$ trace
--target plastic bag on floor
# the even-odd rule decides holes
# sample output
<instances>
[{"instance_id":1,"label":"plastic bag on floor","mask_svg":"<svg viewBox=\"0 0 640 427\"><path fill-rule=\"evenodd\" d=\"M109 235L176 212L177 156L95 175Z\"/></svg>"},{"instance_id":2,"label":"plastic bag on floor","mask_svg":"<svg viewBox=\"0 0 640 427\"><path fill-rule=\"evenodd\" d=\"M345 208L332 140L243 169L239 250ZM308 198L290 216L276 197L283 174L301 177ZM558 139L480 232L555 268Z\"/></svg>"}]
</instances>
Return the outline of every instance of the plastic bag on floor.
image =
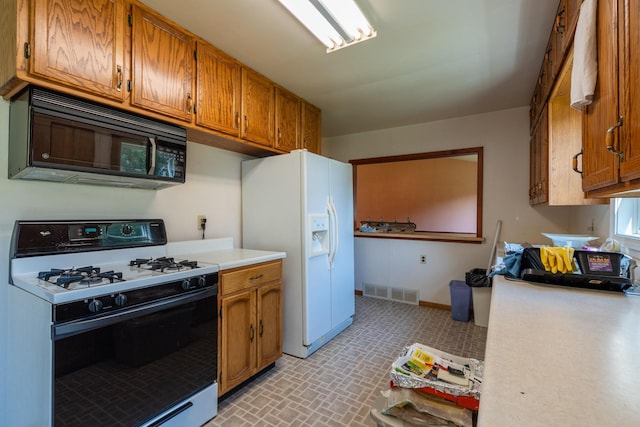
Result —
<instances>
[{"instance_id":1,"label":"plastic bag on floor","mask_svg":"<svg viewBox=\"0 0 640 427\"><path fill-rule=\"evenodd\" d=\"M424 394L414 390L402 388L393 388L382 393L387 397L386 405L381 412L386 415L390 415L419 426L449 426L472 427L473 423L473 415L471 410L463 408L451 403Z\"/></svg>"}]
</instances>

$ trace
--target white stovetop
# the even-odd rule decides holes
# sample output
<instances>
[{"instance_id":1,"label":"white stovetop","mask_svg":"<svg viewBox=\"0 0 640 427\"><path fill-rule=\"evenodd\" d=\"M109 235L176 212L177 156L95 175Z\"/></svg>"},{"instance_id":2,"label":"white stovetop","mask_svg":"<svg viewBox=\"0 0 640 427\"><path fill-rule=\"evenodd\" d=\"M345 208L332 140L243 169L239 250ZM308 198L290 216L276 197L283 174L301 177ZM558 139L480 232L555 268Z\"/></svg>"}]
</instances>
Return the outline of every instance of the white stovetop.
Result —
<instances>
[{"instance_id":1,"label":"white stovetop","mask_svg":"<svg viewBox=\"0 0 640 427\"><path fill-rule=\"evenodd\" d=\"M479 427L508 426L640 426L640 296L626 296L621 293L572 289L505 280L502 276L494 276L485 360L485 368L478 422Z\"/></svg>"},{"instance_id":2,"label":"white stovetop","mask_svg":"<svg viewBox=\"0 0 640 427\"><path fill-rule=\"evenodd\" d=\"M147 270L128 266L130 260L137 258L146 259L158 258L167 255L164 245L138 248L113 250L96 258L98 252L83 252L68 254L20 258L11 260L11 273L12 283L28 292L55 304L113 294L153 285L158 283L158 277L168 280L179 280L193 276L195 270L186 269L181 271L163 272ZM67 289L37 278L37 273L55 268L67 269L74 267L82 267L89 265L100 268L102 272L113 271L122 272L124 281L85 287L72 285ZM198 274L205 274L218 271L219 267L213 263L199 262ZM104 257L108 262L100 262Z\"/></svg>"},{"instance_id":3,"label":"white stovetop","mask_svg":"<svg viewBox=\"0 0 640 427\"><path fill-rule=\"evenodd\" d=\"M234 248L232 238L221 238L175 242L170 242L165 246L158 246L108 251L109 264L96 263L96 252L73 253L74 268L89 265L100 267L101 271L123 271L125 281L69 291L54 284L49 284L37 278L37 272L47 270L55 266L59 268L69 268L69 255L54 255L46 257L37 257L12 260L12 280L15 285L54 304L58 304L76 300L96 297L101 295L112 294L157 284L157 276L163 273L139 270L132 267L127 267L129 260L136 258L154 258L165 256L198 261L199 267L198 272L202 274L279 259L286 258L285 252L279 252ZM193 276L193 269L170 273L170 280L178 280ZM168 278L168 274L163 275Z\"/></svg>"}]
</instances>

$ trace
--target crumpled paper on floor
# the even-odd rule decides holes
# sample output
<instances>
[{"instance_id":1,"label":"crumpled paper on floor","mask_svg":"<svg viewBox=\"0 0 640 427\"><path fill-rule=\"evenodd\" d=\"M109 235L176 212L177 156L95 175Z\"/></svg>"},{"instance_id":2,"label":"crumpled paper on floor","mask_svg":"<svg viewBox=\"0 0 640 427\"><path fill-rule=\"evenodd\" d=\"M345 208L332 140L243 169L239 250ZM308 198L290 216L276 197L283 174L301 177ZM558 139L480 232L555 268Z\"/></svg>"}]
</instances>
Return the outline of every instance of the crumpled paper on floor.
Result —
<instances>
[{"instance_id":1,"label":"crumpled paper on floor","mask_svg":"<svg viewBox=\"0 0 640 427\"><path fill-rule=\"evenodd\" d=\"M479 400L484 367L484 362L473 358L464 358L447 353L424 345L419 343L414 343L411 346L404 348L402 356L392 363L390 375L393 385L406 388L420 388L427 387L454 396L468 396ZM406 361L415 350L417 348L421 349L439 359L444 363L450 362L457 365L464 365L464 375L469 381L469 386L463 386L449 383L439 380L432 375L421 376L402 368Z\"/></svg>"},{"instance_id":2,"label":"crumpled paper on floor","mask_svg":"<svg viewBox=\"0 0 640 427\"><path fill-rule=\"evenodd\" d=\"M393 388L382 393L387 399L385 408L383 407L381 413L386 415L390 415L418 426L446 426L473 427L473 415L471 410L463 408L449 402L425 394L415 390L403 388Z\"/></svg>"}]
</instances>

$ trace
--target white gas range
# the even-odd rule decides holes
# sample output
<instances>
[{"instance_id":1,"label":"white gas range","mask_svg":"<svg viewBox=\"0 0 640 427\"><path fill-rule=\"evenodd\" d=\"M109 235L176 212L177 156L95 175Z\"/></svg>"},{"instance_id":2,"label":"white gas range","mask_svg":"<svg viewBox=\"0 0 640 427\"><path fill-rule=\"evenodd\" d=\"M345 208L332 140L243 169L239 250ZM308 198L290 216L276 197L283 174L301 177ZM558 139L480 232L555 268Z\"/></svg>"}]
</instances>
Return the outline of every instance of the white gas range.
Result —
<instances>
[{"instance_id":1,"label":"white gas range","mask_svg":"<svg viewBox=\"0 0 640 427\"><path fill-rule=\"evenodd\" d=\"M10 353L8 383L11 388L12 419L16 425L97 426L125 425L166 426L201 425L217 414L217 295L218 265L167 254L166 230L162 220L109 221L17 221L12 239L9 299L10 343L15 352ZM44 401L35 403L30 398L40 394Z\"/></svg>"},{"instance_id":2,"label":"white gas range","mask_svg":"<svg viewBox=\"0 0 640 427\"><path fill-rule=\"evenodd\" d=\"M108 293L118 293L152 286L160 281L190 279L218 271L218 265L174 257L165 257L165 246L155 246L147 248L137 248L110 251L106 254L109 260L105 262L105 253L87 252L61 255L41 256L29 258L17 258L12 260L12 275L13 284L54 304L95 297Z\"/></svg>"}]
</instances>

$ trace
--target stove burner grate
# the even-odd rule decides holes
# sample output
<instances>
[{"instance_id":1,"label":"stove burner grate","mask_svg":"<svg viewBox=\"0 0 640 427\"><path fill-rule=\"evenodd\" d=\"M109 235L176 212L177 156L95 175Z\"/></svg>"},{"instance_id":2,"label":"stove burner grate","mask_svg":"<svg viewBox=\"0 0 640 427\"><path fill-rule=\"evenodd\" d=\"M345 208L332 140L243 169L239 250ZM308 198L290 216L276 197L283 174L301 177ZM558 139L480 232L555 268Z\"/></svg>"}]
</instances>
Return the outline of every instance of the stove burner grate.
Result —
<instances>
[{"instance_id":1,"label":"stove burner grate","mask_svg":"<svg viewBox=\"0 0 640 427\"><path fill-rule=\"evenodd\" d=\"M66 289L70 284L78 282L80 284L89 286L104 283L107 279L111 284L115 281L124 281L122 272L109 271L107 272L101 272L99 267L88 266L84 267L65 269L58 269L54 268L48 271L38 272L37 278L62 287Z\"/></svg>"},{"instance_id":2,"label":"stove burner grate","mask_svg":"<svg viewBox=\"0 0 640 427\"><path fill-rule=\"evenodd\" d=\"M175 259L171 257L161 257L153 259L140 259L140 258L130 261L129 265L150 270L163 272L166 270L178 271L184 269L193 269L198 268L197 261L184 260L180 261L175 261Z\"/></svg>"}]
</instances>

